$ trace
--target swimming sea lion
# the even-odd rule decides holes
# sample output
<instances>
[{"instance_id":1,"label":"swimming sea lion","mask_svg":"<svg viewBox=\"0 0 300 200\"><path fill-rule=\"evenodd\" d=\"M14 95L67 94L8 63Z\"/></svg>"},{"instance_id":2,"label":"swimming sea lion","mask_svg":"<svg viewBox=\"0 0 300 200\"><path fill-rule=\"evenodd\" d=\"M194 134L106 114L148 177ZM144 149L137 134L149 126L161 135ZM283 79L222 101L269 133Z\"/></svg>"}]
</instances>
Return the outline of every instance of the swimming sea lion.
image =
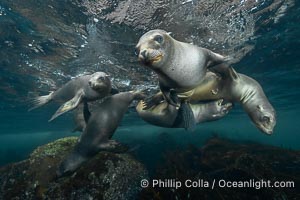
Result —
<instances>
[{"instance_id":1,"label":"swimming sea lion","mask_svg":"<svg viewBox=\"0 0 300 200\"><path fill-rule=\"evenodd\" d=\"M86 113L90 111L85 110L85 119L87 120L87 124L79 142L75 146L73 150L66 158L61 164L57 172L57 175L60 176L68 172L71 172L75 170L85 161L94 155L101 150L112 150L120 144L111 138L113 135L125 113L128 109L128 107L133 100L139 100L144 99L145 96L140 92L122 92L109 97L108 97L91 113Z\"/></svg>"},{"instance_id":2,"label":"swimming sea lion","mask_svg":"<svg viewBox=\"0 0 300 200\"><path fill-rule=\"evenodd\" d=\"M194 45L178 41L173 38L164 30L151 30L143 35L136 46L136 53L140 61L144 63L150 69L157 73L159 81L160 88L167 102L175 106L178 106L179 102L175 102L170 96L170 90L173 89L192 89L201 83L205 76L207 68L226 61L228 60L228 58L204 48L199 47Z\"/></svg>"},{"instance_id":3,"label":"swimming sea lion","mask_svg":"<svg viewBox=\"0 0 300 200\"><path fill-rule=\"evenodd\" d=\"M270 103L263 90L259 83L253 79L243 74L238 73L231 67L223 66L216 66L216 73L211 72L207 72L203 82L193 89L184 91L184 90L178 92L178 98L186 100L190 102L195 102L207 100L211 100L224 99L231 102L239 102L257 128L263 132L269 135L273 133L273 130L276 124L276 113L273 107ZM158 93L154 98L156 102L163 100L163 95Z\"/></svg>"},{"instance_id":4,"label":"swimming sea lion","mask_svg":"<svg viewBox=\"0 0 300 200\"><path fill-rule=\"evenodd\" d=\"M165 101L154 106L146 110L143 109L145 105L145 101L140 101L136 108L139 115L143 120L151 124L158 126L172 128L184 128L184 124L183 124L182 120L178 120L178 109L174 106L170 104ZM218 100L206 103L191 104L190 106L193 112L195 122L198 124L204 122L217 120L225 116L229 111L232 107L232 103L227 103L223 104L223 99Z\"/></svg>"},{"instance_id":5,"label":"swimming sea lion","mask_svg":"<svg viewBox=\"0 0 300 200\"><path fill-rule=\"evenodd\" d=\"M259 83L255 80L243 74L236 72L232 67L222 66L217 66L216 72L221 74L221 78L212 74L208 75L209 79L201 85L190 91L180 94L178 94L179 98L184 96L188 93L190 101L209 100L214 99L218 99L222 98L228 101L235 102L239 102L257 128L263 132L269 135L273 133L273 130L276 124L276 114L275 110L269 101Z\"/></svg>"},{"instance_id":6,"label":"swimming sea lion","mask_svg":"<svg viewBox=\"0 0 300 200\"><path fill-rule=\"evenodd\" d=\"M86 124L85 119L84 121L84 116L83 112L84 106L85 105L81 104L74 110L73 117L73 122L74 120L75 127L72 132L77 132L75 131L83 132L85 128Z\"/></svg>"},{"instance_id":7,"label":"swimming sea lion","mask_svg":"<svg viewBox=\"0 0 300 200\"><path fill-rule=\"evenodd\" d=\"M78 106L73 112L73 119L75 126L75 127L72 132L79 131L79 132L83 132L86 126L86 121L88 120L84 120L88 117L84 114L86 114L86 110L88 107L88 112L93 112L93 110L96 110L99 105L105 100L105 97L99 101L89 102L88 105L84 105L88 103L85 101L83 101L83 103L79 105Z\"/></svg>"},{"instance_id":8,"label":"swimming sea lion","mask_svg":"<svg viewBox=\"0 0 300 200\"><path fill-rule=\"evenodd\" d=\"M83 101L94 101L102 98L110 94L111 90L111 82L108 75L103 72L97 72L90 75L84 75L73 79L66 83L64 86L48 95L36 97L34 101L35 106L29 110L35 109L48 103L51 101L61 102L65 102L56 112L49 121L51 121L64 113L74 109Z\"/></svg>"}]
</instances>

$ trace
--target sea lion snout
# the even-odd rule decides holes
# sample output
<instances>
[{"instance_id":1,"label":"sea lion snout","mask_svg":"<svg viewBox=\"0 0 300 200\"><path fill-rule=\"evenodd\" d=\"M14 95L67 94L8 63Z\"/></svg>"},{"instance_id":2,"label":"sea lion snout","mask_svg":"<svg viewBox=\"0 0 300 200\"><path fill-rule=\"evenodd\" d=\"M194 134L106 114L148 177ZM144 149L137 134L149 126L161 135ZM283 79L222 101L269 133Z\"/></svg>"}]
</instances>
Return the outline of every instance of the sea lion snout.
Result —
<instances>
[{"instance_id":1,"label":"sea lion snout","mask_svg":"<svg viewBox=\"0 0 300 200\"><path fill-rule=\"evenodd\" d=\"M261 130L268 135L269 135L273 134L273 130L276 124L276 120L274 116L272 115L265 115L265 117L264 115L260 121L259 120L259 125L258 125L260 130Z\"/></svg>"},{"instance_id":2,"label":"sea lion snout","mask_svg":"<svg viewBox=\"0 0 300 200\"><path fill-rule=\"evenodd\" d=\"M148 47L146 46L148 45L138 45L136 48L135 52L138 57L138 60L144 62L150 61L148 52L150 51Z\"/></svg>"},{"instance_id":3,"label":"sea lion snout","mask_svg":"<svg viewBox=\"0 0 300 200\"><path fill-rule=\"evenodd\" d=\"M80 153L80 152L73 151L72 153L65 158L59 166L56 172L56 175L58 178L64 176L62 175L67 175L73 172L84 162L88 159L87 157L81 154Z\"/></svg>"},{"instance_id":4,"label":"sea lion snout","mask_svg":"<svg viewBox=\"0 0 300 200\"><path fill-rule=\"evenodd\" d=\"M268 135L272 135L273 134L273 130L276 124L276 113L274 109L266 106L266 107L259 105L255 111L250 113L250 117L258 129Z\"/></svg>"},{"instance_id":5,"label":"sea lion snout","mask_svg":"<svg viewBox=\"0 0 300 200\"><path fill-rule=\"evenodd\" d=\"M146 48L148 49L143 49L139 51L138 58L139 61L142 62L147 65L152 65L157 63L161 61L163 57L163 55L161 51L156 49L152 49Z\"/></svg>"},{"instance_id":6,"label":"sea lion snout","mask_svg":"<svg viewBox=\"0 0 300 200\"><path fill-rule=\"evenodd\" d=\"M148 60L147 51L148 50L144 50L140 51L140 53L138 55L138 59L141 61L147 61Z\"/></svg>"},{"instance_id":7,"label":"sea lion snout","mask_svg":"<svg viewBox=\"0 0 300 200\"><path fill-rule=\"evenodd\" d=\"M150 65L150 60L149 60L147 55L147 51L144 47L141 52L141 45L138 44L135 49L135 54L138 58L139 61L144 63L145 64L149 63Z\"/></svg>"},{"instance_id":8,"label":"sea lion snout","mask_svg":"<svg viewBox=\"0 0 300 200\"><path fill-rule=\"evenodd\" d=\"M99 77L95 79L91 79L88 83L91 87L92 86L98 83L104 83L108 81L108 78L106 77Z\"/></svg>"}]
</instances>

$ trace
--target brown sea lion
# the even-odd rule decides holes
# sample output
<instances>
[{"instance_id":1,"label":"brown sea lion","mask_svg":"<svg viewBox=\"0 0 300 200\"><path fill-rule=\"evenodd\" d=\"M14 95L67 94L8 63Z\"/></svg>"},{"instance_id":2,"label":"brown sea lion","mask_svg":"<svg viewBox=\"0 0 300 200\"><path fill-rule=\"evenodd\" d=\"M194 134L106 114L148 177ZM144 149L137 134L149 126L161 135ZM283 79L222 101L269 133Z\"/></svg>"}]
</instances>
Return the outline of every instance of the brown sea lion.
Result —
<instances>
[{"instance_id":1,"label":"brown sea lion","mask_svg":"<svg viewBox=\"0 0 300 200\"><path fill-rule=\"evenodd\" d=\"M140 61L150 69L157 73L159 81L160 88L167 102L175 106L178 106L179 102L175 102L170 96L170 90L175 88L176 92L179 89L191 89L199 85L204 78L208 67L227 61L229 58L213 52L207 49L190 44L178 41L173 38L164 30L151 30L143 35L136 46L136 52Z\"/></svg>"},{"instance_id":2,"label":"brown sea lion","mask_svg":"<svg viewBox=\"0 0 300 200\"><path fill-rule=\"evenodd\" d=\"M194 103L201 101L223 99L230 102L236 102L240 103L252 121L257 127L261 131L269 135L273 133L273 130L276 124L276 114L275 110L269 101L259 83L250 77L240 73L237 73L232 67L222 66L216 66L216 73L211 72L207 72L205 77L201 84L191 90L181 90L177 93L178 98ZM155 104L163 100L163 95L159 93L153 97Z\"/></svg>"},{"instance_id":3,"label":"brown sea lion","mask_svg":"<svg viewBox=\"0 0 300 200\"><path fill-rule=\"evenodd\" d=\"M144 101L140 101L136 108L139 116L145 121L151 124L158 126L172 128L184 128L184 124L183 124L182 120L178 120L178 109L174 106L170 104L165 101L153 106L145 111L144 108L145 106ZM194 119L197 124L204 122L212 121L217 120L225 116L229 111L232 107L232 103L228 103L222 104L224 100L220 99L220 100L213 101L206 103L191 104L190 106L193 112Z\"/></svg>"},{"instance_id":4,"label":"brown sea lion","mask_svg":"<svg viewBox=\"0 0 300 200\"><path fill-rule=\"evenodd\" d=\"M57 172L57 176L61 176L67 172L71 172L75 170L84 162L97 153L102 150L112 150L117 147L119 143L111 139L114 133L128 108L128 107L133 100L139 100L144 99L145 96L140 92L122 92L106 98L91 114L86 108L85 113L85 118L87 121L86 127L79 141L75 146L73 150L65 159L61 164ZM85 102L85 107L87 104Z\"/></svg>"},{"instance_id":5,"label":"brown sea lion","mask_svg":"<svg viewBox=\"0 0 300 200\"><path fill-rule=\"evenodd\" d=\"M110 94L111 90L111 82L109 77L106 73L102 72L97 72L90 75L85 75L72 79L59 89L53 92L48 95L36 97L34 100L34 107L29 110L35 109L44 105L52 101L59 102L64 102L52 117L49 121L51 121L62 114L74 109L83 101L94 101L102 98Z\"/></svg>"}]
</instances>

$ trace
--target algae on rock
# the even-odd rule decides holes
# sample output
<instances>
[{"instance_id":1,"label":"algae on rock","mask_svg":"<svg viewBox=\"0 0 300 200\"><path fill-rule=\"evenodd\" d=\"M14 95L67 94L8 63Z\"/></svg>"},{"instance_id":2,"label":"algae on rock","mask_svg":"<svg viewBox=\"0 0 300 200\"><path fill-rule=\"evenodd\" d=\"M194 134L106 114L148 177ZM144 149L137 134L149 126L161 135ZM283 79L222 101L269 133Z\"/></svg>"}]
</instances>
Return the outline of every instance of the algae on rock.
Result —
<instances>
[{"instance_id":1,"label":"algae on rock","mask_svg":"<svg viewBox=\"0 0 300 200\"><path fill-rule=\"evenodd\" d=\"M64 158L73 148L77 141L77 137L63 138L37 148L33 152L28 159L21 162L11 164L0 169L0 199L90 199L133 199L141 189L139 185L141 179L147 178L147 172L142 164L137 161L129 154L119 154L108 152L101 152L82 165L78 170L69 176L66 176L59 179L56 178L56 171L60 163Z\"/></svg>"}]
</instances>

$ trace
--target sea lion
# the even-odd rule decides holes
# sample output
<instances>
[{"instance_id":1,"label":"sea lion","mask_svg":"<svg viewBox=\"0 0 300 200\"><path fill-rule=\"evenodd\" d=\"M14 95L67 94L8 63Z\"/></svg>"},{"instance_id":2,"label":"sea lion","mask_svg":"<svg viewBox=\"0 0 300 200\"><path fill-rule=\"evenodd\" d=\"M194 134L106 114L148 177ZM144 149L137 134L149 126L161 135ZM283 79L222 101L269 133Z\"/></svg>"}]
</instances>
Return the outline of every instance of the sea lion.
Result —
<instances>
[{"instance_id":1,"label":"sea lion","mask_svg":"<svg viewBox=\"0 0 300 200\"><path fill-rule=\"evenodd\" d=\"M186 90L178 91L178 98L194 103L200 101L211 100L224 99L230 102L237 102L241 104L243 108L257 128L263 132L269 135L273 133L273 130L276 124L276 114L275 110L269 101L259 83L255 80L243 74L237 72L231 67L220 65L213 69L216 73L211 72L207 72L205 77L201 84L191 90ZM159 92L154 98L155 104L163 99L163 95Z\"/></svg>"},{"instance_id":2,"label":"sea lion","mask_svg":"<svg viewBox=\"0 0 300 200\"><path fill-rule=\"evenodd\" d=\"M37 108L42 106L52 101L60 102L64 102L52 117L49 121L51 121L62 114L74 109L83 101L94 101L102 98L108 95L112 91L109 75L103 72L96 72L90 75L84 75L73 79L66 83L64 86L48 95L38 97L34 99L35 106L28 111L30 111Z\"/></svg>"},{"instance_id":3,"label":"sea lion","mask_svg":"<svg viewBox=\"0 0 300 200\"><path fill-rule=\"evenodd\" d=\"M164 30L151 30L143 35L136 46L136 53L140 61L146 66L158 74L160 88L167 102L175 106L178 106L180 102L175 102L175 100L170 97L170 90L173 89L177 90L180 89L191 89L199 85L205 76L207 68L223 62L228 61L229 58L213 52L208 49L203 48L190 44L178 41L173 38Z\"/></svg>"},{"instance_id":4,"label":"sea lion","mask_svg":"<svg viewBox=\"0 0 300 200\"><path fill-rule=\"evenodd\" d=\"M75 131L83 132L85 128L86 124L84 117L83 108L84 110L84 106L85 105L81 104L74 110L73 116L73 120L75 125L75 127L72 132L77 132Z\"/></svg>"},{"instance_id":5,"label":"sea lion","mask_svg":"<svg viewBox=\"0 0 300 200\"><path fill-rule=\"evenodd\" d=\"M146 106L144 101L140 101L136 108L139 116L145 121L151 124L158 126L172 128L184 128L184 124L183 124L182 120L178 120L178 109L174 106L170 104L165 101L154 106L146 110L142 109ZM193 112L195 122L198 124L204 122L212 121L217 120L225 116L229 111L232 107L232 103L229 102L224 104L222 99L218 100L205 103L191 104L190 106Z\"/></svg>"},{"instance_id":6,"label":"sea lion","mask_svg":"<svg viewBox=\"0 0 300 200\"><path fill-rule=\"evenodd\" d=\"M75 146L71 153L66 157L59 167L56 175L60 176L68 172L72 172L78 168L83 162L87 160L101 150L112 150L120 144L111 138L113 135L125 113L128 109L128 107L133 100L142 100L145 96L140 92L122 92L108 97L90 114L87 108L85 111L85 120L87 120L87 124L82 135L80 140Z\"/></svg>"},{"instance_id":7,"label":"sea lion","mask_svg":"<svg viewBox=\"0 0 300 200\"><path fill-rule=\"evenodd\" d=\"M92 112L98 108L101 103L105 100L105 97L100 100L87 103L86 101L83 101L83 103L79 105L78 106L74 111L73 114L73 119L75 126L72 132L79 131L79 132L83 132L86 126L86 121L87 115L86 117L87 112L91 113ZM112 95L115 94L119 93L118 92L116 93L112 93Z\"/></svg>"}]
</instances>

